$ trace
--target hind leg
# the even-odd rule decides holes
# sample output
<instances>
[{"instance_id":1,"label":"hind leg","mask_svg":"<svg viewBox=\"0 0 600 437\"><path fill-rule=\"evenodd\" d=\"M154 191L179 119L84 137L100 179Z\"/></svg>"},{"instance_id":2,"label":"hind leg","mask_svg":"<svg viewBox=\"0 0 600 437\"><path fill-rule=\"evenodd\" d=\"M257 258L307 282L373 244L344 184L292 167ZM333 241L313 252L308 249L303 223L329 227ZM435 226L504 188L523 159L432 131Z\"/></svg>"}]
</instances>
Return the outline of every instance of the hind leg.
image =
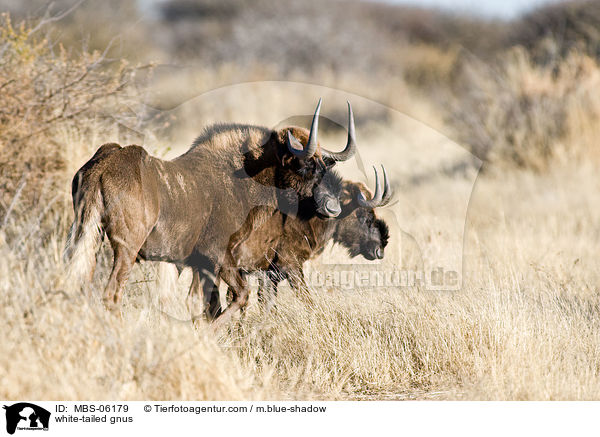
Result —
<instances>
[{"instance_id":1,"label":"hind leg","mask_svg":"<svg viewBox=\"0 0 600 437\"><path fill-rule=\"evenodd\" d=\"M113 267L107 284L104 291L103 300L108 308L116 307L120 303L124 286L136 261L138 253L147 237L149 231L141 227L136 228L123 226L123 222L116 226L108 226L106 231L114 253ZM126 238L121 236L123 231L129 231Z\"/></svg>"},{"instance_id":2,"label":"hind leg","mask_svg":"<svg viewBox=\"0 0 600 437\"><path fill-rule=\"evenodd\" d=\"M93 257L90 258L90 266L88 276L86 279L88 280L87 284L92 284L93 279L97 265L97 261L98 253L94 253ZM103 243L106 233L103 229L101 232L100 239L99 238L100 245Z\"/></svg>"},{"instance_id":3,"label":"hind leg","mask_svg":"<svg viewBox=\"0 0 600 437\"><path fill-rule=\"evenodd\" d=\"M195 318L198 313L199 306L200 292L201 281L200 274L196 268L192 268L192 281L189 290L187 298L187 303L188 309L192 318Z\"/></svg>"},{"instance_id":4,"label":"hind leg","mask_svg":"<svg viewBox=\"0 0 600 437\"><path fill-rule=\"evenodd\" d=\"M200 289L202 286L202 291L204 307L204 313L207 320L212 320L219 316L221 312L219 289L219 280L216 282L213 281L209 274L207 274L205 269L200 270L198 267L192 267L193 275L187 299L188 303L188 307L193 318L195 318L196 310L198 306L200 295Z\"/></svg>"},{"instance_id":5,"label":"hind leg","mask_svg":"<svg viewBox=\"0 0 600 437\"><path fill-rule=\"evenodd\" d=\"M104 291L103 299L105 304L109 309L117 306L121 301L123 289L129 277L132 268L136 260L137 252L128 248L125 245L118 243L113 244L114 256L114 262L110 277Z\"/></svg>"}]
</instances>

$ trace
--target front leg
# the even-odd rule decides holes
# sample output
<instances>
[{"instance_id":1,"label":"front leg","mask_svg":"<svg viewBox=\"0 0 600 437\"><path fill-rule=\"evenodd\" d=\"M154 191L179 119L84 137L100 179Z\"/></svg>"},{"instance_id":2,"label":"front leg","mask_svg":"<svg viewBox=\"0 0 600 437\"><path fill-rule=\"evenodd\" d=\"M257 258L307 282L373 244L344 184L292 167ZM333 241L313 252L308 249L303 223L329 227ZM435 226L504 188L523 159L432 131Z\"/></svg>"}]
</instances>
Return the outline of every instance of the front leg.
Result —
<instances>
[{"instance_id":1,"label":"front leg","mask_svg":"<svg viewBox=\"0 0 600 437\"><path fill-rule=\"evenodd\" d=\"M232 296L232 301L227 307L215 320L213 325L215 330L229 322L237 310L241 310L243 312L248 302L249 296L249 290L246 282L240 269L232 267L228 268L222 268L219 273L219 277L228 285Z\"/></svg>"},{"instance_id":2,"label":"front leg","mask_svg":"<svg viewBox=\"0 0 600 437\"><path fill-rule=\"evenodd\" d=\"M309 292L309 288L305 281L303 269L302 265L292 264L285 267L279 267L281 274L278 276L286 278L291 287L296 293L297 297L305 303L311 305L313 304L313 300Z\"/></svg>"},{"instance_id":3,"label":"front leg","mask_svg":"<svg viewBox=\"0 0 600 437\"><path fill-rule=\"evenodd\" d=\"M192 281L188 293L187 299L187 303L188 309L192 318L195 319L200 312L200 295L201 277L199 272L197 268L192 268Z\"/></svg>"},{"instance_id":4,"label":"front leg","mask_svg":"<svg viewBox=\"0 0 600 437\"><path fill-rule=\"evenodd\" d=\"M214 281L210 278L206 277L203 286L204 306L205 310L204 310L206 318L210 321L214 320L220 316L222 312L222 309L220 301L220 294L219 289L220 281L219 277L215 277Z\"/></svg>"}]
</instances>

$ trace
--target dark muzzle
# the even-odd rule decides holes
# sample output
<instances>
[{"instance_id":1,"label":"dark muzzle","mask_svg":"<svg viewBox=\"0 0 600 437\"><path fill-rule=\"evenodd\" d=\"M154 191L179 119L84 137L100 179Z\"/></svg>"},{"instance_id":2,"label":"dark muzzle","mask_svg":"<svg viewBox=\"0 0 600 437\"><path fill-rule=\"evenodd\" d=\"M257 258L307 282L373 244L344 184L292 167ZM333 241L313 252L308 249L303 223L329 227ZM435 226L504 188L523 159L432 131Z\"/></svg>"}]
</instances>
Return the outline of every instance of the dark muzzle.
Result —
<instances>
[{"instance_id":1,"label":"dark muzzle","mask_svg":"<svg viewBox=\"0 0 600 437\"><path fill-rule=\"evenodd\" d=\"M318 213L324 216L333 218L338 216L341 212L341 207L338 200L331 198L326 201L324 205L320 206L317 210Z\"/></svg>"}]
</instances>

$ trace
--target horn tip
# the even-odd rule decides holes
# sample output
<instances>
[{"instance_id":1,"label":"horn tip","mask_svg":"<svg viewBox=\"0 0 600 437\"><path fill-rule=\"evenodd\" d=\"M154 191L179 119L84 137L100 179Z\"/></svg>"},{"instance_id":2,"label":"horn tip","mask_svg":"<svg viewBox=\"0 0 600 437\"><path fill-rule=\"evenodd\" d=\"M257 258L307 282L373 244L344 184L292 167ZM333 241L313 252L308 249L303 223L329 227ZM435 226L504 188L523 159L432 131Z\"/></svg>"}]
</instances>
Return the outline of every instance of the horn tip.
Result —
<instances>
[{"instance_id":1,"label":"horn tip","mask_svg":"<svg viewBox=\"0 0 600 437\"><path fill-rule=\"evenodd\" d=\"M317 106L315 110L315 118L319 119L318 118L320 111L322 102L322 98L319 98L319 100Z\"/></svg>"}]
</instances>

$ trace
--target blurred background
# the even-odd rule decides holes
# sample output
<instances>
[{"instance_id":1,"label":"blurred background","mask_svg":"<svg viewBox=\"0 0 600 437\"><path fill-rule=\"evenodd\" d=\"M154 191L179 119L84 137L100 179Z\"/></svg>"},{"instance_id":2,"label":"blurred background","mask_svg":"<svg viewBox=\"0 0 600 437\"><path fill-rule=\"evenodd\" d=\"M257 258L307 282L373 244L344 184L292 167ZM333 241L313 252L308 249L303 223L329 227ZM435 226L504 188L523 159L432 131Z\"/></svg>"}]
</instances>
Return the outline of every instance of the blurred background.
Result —
<instances>
[{"instance_id":1,"label":"blurred background","mask_svg":"<svg viewBox=\"0 0 600 437\"><path fill-rule=\"evenodd\" d=\"M543 170L554 158L569 159L590 158L598 128L599 98L600 2L592 0L558 2L541 0L476 2L470 0L388 1L194 0L22 1L0 0L4 24L3 62L0 68L3 116L0 120L0 145L18 144L11 153L20 156L22 141L56 143L56 132L67 129L85 132L92 117L98 133L102 117L121 124L120 140L127 141L151 122L152 132L165 141L190 143L194 135L181 127L190 125L189 120L172 110L208 90L242 82L266 80L298 81L332 87L371 99L414 118L443 133L485 161ZM387 121L385 112L359 116L359 123ZM210 116L191 110L197 120L213 121ZM0 158L0 177L10 173ZM59 156L55 162L44 162L44 166L61 166ZM15 118L19 119L18 127L7 128ZM9 188L12 193L18 188L18 178ZM18 45L5 44L12 38ZM45 91L50 97L38 99ZM5 27L10 19L12 31Z\"/></svg>"}]
</instances>

